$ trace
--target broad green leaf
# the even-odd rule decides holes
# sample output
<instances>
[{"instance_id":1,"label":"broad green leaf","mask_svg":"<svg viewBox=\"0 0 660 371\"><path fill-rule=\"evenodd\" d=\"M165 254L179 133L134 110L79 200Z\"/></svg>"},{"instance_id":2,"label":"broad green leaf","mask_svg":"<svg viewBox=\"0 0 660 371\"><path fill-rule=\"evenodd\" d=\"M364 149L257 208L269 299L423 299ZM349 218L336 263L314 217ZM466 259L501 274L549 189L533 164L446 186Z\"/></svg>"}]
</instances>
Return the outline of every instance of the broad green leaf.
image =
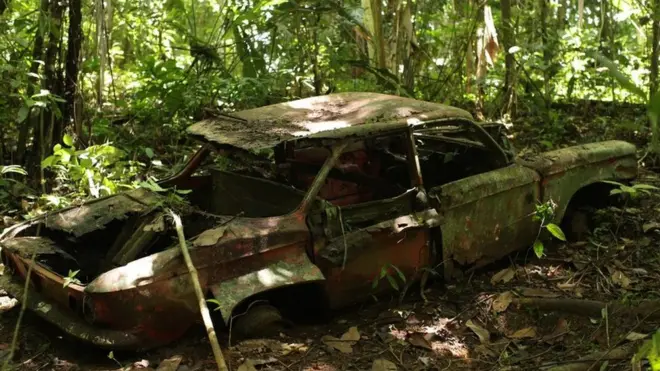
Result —
<instances>
[{"instance_id":1,"label":"broad green leaf","mask_svg":"<svg viewBox=\"0 0 660 371\"><path fill-rule=\"evenodd\" d=\"M544 247L543 242L537 239L534 243L533 248L534 251L536 256L540 259L543 255L544 251Z\"/></svg>"},{"instance_id":2,"label":"broad green leaf","mask_svg":"<svg viewBox=\"0 0 660 371\"><path fill-rule=\"evenodd\" d=\"M394 290L399 291L399 287L396 281L391 275L386 275L387 279L390 285Z\"/></svg>"},{"instance_id":3,"label":"broad green leaf","mask_svg":"<svg viewBox=\"0 0 660 371\"><path fill-rule=\"evenodd\" d=\"M395 265L391 265L391 266L397 273L402 282L406 283L406 278L402 271L397 267Z\"/></svg>"},{"instance_id":4,"label":"broad green leaf","mask_svg":"<svg viewBox=\"0 0 660 371\"><path fill-rule=\"evenodd\" d=\"M566 241L566 238L563 232L559 226L555 224L551 223L546 226L546 228L553 236L562 241Z\"/></svg>"},{"instance_id":5,"label":"broad green leaf","mask_svg":"<svg viewBox=\"0 0 660 371\"><path fill-rule=\"evenodd\" d=\"M0 174L6 174L11 173L23 175L27 175L27 171L21 167L17 165L10 165L6 166L0 166Z\"/></svg>"},{"instance_id":6,"label":"broad green leaf","mask_svg":"<svg viewBox=\"0 0 660 371\"><path fill-rule=\"evenodd\" d=\"M144 149L145 153L149 159L153 158L154 154L153 150L151 148L147 147Z\"/></svg>"},{"instance_id":7,"label":"broad green leaf","mask_svg":"<svg viewBox=\"0 0 660 371\"><path fill-rule=\"evenodd\" d=\"M70 147L73 146L73 139L69 134L65 134L63 137L63 143L68 146Z\"/></svg>"},{"instance_id":8,"label":"broad green leaf","mask_svg":"<svg viewBox=\"0 0 660 371\"><path fill-rule=\"evenodd\" d=\"M18 112L17 118L17 122L20 123L24 122L26 119L29 113L29 109L30 110L27 106L21 106L21 107Z\"/></svg>"},{"instance_id":9,"label":"broad green leaf","mask_svg":"<svg viewBox=\"0 0 660 371\"><path fill-rule=\"evenodd\" d=\"M651 185L645 184L637 184L632 187L636 189L649 190L659 190L660 188Z\"/></svg>"}]
</instances>

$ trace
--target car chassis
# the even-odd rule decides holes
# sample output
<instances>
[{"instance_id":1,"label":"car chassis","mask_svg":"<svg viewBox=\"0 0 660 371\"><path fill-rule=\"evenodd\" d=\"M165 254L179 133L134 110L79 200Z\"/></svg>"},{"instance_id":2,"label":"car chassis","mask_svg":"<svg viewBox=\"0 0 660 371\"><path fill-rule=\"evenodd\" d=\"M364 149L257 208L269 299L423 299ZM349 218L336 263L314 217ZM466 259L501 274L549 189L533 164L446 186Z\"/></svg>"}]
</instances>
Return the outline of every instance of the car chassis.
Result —
<instances>
[{"instance_id":1,"label":"car chassis","mask_svg":"<svg viewBox=\"0 0 660 371\"><path fill-rule=\"evenodd\" d=\"M629 181L636 176L635 145L620 141L601 142L566 148L523 158L515 157L501 131L503 125L475 123L466 111L442 105L373 93L346 93L300 100L286 107L305 117L305 125L291 125L296 119L283 119L283 104L264 107L194 124L187 132L206 142L179 173L158 183L164 187L197 190L189 198L192 205L203 205L202 210L184 205L172 205L165 195L143 188L102 198L32 219L4 230L0 240L5 271L0 286L26 304L27 308L76 338L105 348L142 350L169 343L182 335L199 317L191 279L165 217L165 207L173 207L184 216L193 261L203 287L216 302L226 325L249 304L271 292L285 298L287 289L307 284L317 288L330 308L343 307L392 290L394 285L377 283L386 275L404 276L406 287L432 270L441 271L446 280L456 279L466 267L477 268L533 243L541 225L531 217L538 202L557 201L554 222L570 217L571 201L608 190L603 180ZM215 169L197 174L213 152L238 159L249 165L237 172ZM254 166L264 158L254 155L254 150L273 148L274 165ZM81 277L85 282L67 280L66 273L74 267L91 267ZM333 120L318 116L319 106L334 112ZM448 164L464 154L468 158L451 169ZM27 295L23 295L25 281L29 276ZM394 113L383 120L383 112Z\"/></svg>"}]
</instances>

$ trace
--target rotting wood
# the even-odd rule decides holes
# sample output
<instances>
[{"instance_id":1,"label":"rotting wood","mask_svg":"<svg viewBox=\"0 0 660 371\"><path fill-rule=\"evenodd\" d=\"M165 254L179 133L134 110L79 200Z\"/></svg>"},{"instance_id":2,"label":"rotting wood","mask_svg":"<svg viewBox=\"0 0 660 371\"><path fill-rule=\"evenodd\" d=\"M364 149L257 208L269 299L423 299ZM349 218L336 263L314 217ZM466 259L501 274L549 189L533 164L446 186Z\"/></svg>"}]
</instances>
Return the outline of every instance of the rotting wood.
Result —
<instances>
[{"instance_id":1,"label":"rotting wood","mask_svg":"<svg viewBox=\"0 0 660 371\"><path fill-rule=\"evenodd\" d=\"M581 358L570 363L554 366L546 370L550 371L579 371L596 370L601 368L602 363L612 360L628 359L633 355L639 344L639 342L631 342L633 343L628 343L616 348L599 352L595 352Z\"/></svg>"},{"instance_id":2,"label":"rotting wood","mask_svg":"<svg viewBox=\"0 0 660 371\"><path fill-rule=\"evenodd\" d=\"M570 299L527 298L519 298L512 301L514 305L533 306L540 310L549 311L558 311L580 315L594 317L600 317L602 309L608 307L608 316L642 316L654 321L660 319L660 301L654 300L644 301L634 306L630 306L615 302L610 303L592 300Z\"/></svg>"},{"instance_id":3,"label":"rotting wood","mask_svg":"<svg viewBox=\"0 0 660 371\"><path fill-rule=\"evenodd\" d=\"M181 251L190 274L191 279L197 296L201 315L206 328L208 337L210 342L219 371L229 371L219 344L217 338L205 297L200 284L196 268L195 267L190 256L186 243L181 219L173 210L168 210L174 221L180 245Z\"/></svg>"}]
</instances>

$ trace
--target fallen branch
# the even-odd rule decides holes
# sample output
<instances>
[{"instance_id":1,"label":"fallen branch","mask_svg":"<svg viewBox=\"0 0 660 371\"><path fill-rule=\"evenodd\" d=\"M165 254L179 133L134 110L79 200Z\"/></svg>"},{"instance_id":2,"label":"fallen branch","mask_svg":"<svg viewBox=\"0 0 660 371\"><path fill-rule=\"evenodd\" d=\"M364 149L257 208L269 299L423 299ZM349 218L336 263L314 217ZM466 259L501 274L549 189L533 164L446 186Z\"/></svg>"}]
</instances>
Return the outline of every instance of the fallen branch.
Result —
<instances>
[{"instance_id":1,"label":"fallen branch","mask_svg":"<svg viewBox=\"0 0 660 371\"><path fill-rule=\"evenodd\" d=\"M642 316L652 320L660 320L660 301L654 300L644 301L639 303L634 306L613 302L608 303L599 301L576 299L560 299L538 298L517 298L511 302L516 305L529 306L545 311L560 311L580 315L594 317L601 317L601 312L603 308L607 307L610 316L624 315L629 316Z\"/></svg>"},{"instance_id":2,"label":"fallen branch","mask_svg":"<svg viewBox=\"0 0 660 371\"><path fill-rule=\"evenodd\" d=\"M9 353L6 357L2 370L6 371L10 369L10 363L13 359L18 342L19 331L23 316L27 308L27 300L26 300L28 293L31 275L35 261L36 251L34 251L31 257L29 266L26 275L22 300L21 307L17 321L14 331L10 348Z\"/></svg>"},{"instance_id":3,"label":"fallen branch","mask_svg":"<svg viewBox=\"0 0 660 371\"><path fill-rule=\"evenodd\" d=\"M184 236L183 227L180 217L170 209L169 211L175 223L177 233L183 256L190 274L198 301L202 318L206 328L208 336L219 371L229 371L228 369L214 329L209 310L207 306L205 297L200 284L196 268L195 268L190 256Z\"/></svg>"},{"instance_id":4,"label":"fallen branch","mask_svg":"<svg viewBox=\"0 0 660 371\"><path fill-rule=\"evenodd\" d=\"M602 363L606 361L617 360L629 360L634 354L639 342L632 342L613 349L600 352L595 352L579 359L574 361L568 361L569 363L552 367L546 370L551 371L585 371L591 369L600 369ZM551 364L541 365L541 369L551 365L555 365L558 363L553 363Z\"/></svg>"}]
</instances>

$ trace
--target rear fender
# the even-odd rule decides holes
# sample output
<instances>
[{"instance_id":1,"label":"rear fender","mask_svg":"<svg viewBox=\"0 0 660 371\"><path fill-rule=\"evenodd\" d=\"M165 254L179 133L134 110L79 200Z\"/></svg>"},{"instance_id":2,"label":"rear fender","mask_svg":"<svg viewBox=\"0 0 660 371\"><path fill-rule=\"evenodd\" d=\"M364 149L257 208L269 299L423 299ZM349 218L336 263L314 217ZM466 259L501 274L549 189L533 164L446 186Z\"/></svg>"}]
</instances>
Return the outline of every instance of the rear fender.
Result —
<instances>
[{"instance_id":1,"label":"rear fender","mask_svg":"<svg viewBox=\"0 0 660 371\"><path fill-rule=\"evenodd\" d=\"M541 154L530 159L520 159L519 162L538 171L542 178L542 186L543 202L553 200L558 206L555 212L555 222L562 220L570 201L577 191L586 186L605 180L624 181L634 179L637 175L638 170L636 158L636 148L633 144L622 141L613 140L570 147Z\"/></svg>"},{"instance_id":2,"label":"rear fender","mask_svg":"<svg viewBox=\"0 0 660 371\"><path fill-rule=\"evenodd\" d=\"M308 282L320 282L326 279L318 267L311 262L304 250L300 250L289 255L285 258L271 263L261 269L210 286L210 291L219 304L219 309L226 324L230 322L233 310L241 303L258 294L276 288Z\"/></svg>"}]
</instances>

